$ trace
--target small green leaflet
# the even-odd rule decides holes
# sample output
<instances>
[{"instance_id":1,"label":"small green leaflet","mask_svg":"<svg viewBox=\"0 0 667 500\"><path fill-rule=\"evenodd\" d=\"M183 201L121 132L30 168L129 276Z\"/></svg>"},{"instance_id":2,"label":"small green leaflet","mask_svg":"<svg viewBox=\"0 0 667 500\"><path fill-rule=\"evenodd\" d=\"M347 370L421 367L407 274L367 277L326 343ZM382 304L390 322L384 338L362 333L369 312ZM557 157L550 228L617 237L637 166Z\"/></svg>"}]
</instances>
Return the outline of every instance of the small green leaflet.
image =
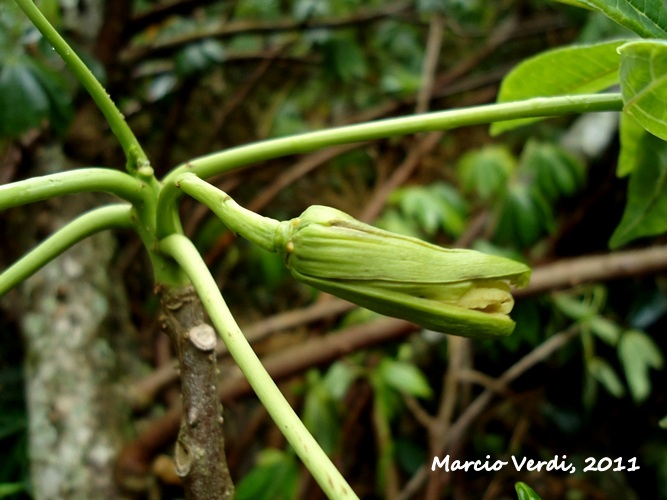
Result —
<instances>
[{"instance_id":1,"label":"small green leaflet","mask_svg":"<svg viewBox=\"0 0 667 500\"><path fill-rule=\"evenodd\" d=\"M415 365L408 362L393 360L389 358L385 358L379 363L378 372L387 386L391 387L397 391L421 398L428 398L432 397L433 393L427 379L421 371Z\"/></svg>"},{"instance_id":2,"label":"small green leaflet","mask_svg":"<svg viewBox=\"0 0 667 500\"><path fill-rule=\"evenodd\" d=\"M488 201L495 198L505 189L509 177L516 168L517 161L513 155L507 147L494 145L467 152L459 159L457 166L462 188L466 193L475 193L481 200Z\"/></svg>"},{"instance_id":3,"label":"small green leaflet","mask_svg":"<svg viewBox=\"0 0 667 500\"><path fill-rule=\"evenodd\" d=\"M640 402L644 400L649 396L651 391L650 368L661 370L664 366L664 361L659 347L648 335L643 332L636 330L631 330L624 333L621 337L619 344L619 356L624 368L625 373L629 387L635 401Z\"/></svg>"},{"instance_id":4,"label":"small green leaflet","mask_svg":"<svg viewBox=\"0 0 667 500\"><path fill-rule=\"evenodd\" d=\"M625 389L620 379L610 364L604 359L595 355L587 363L587 368L589 372L598 382L604 386L606 390L616 398L622 398L625 394Z\"/></svg>"},{"instance_id":5,"label":"small green leaflet","mask_svg":"<svg viewBox=\"0 0 667 500\"><path fill-rule=\"evenodd\" d=\"M541 500L541 497L529 486L523 482L516 482L515 485L515 490L517 494L519 500Z\"/></svg>"}]
</instances>

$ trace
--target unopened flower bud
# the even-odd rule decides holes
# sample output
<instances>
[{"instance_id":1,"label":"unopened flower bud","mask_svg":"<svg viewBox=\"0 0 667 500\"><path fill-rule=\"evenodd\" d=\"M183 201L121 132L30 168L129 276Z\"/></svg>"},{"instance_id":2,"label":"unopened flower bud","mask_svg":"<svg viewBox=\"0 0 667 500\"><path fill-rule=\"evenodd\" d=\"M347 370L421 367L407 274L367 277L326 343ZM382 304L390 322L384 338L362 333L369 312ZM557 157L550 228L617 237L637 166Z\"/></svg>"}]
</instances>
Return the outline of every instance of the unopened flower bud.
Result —
<instances>
[{"instance_id":1,"label":"unopened flower bud","mask_svg":"<svg viewBox=\"0 0 667 500\"><path fill-rule=\"evenodd\" d=\"M418 239L385 231L363 223L336 209L322 206L311 206L298 218L281 223L276 230L275 248L295 278L318 289L335 295L382 314L409 320L431 330L474 338L504 337L512 332L515 323L507 316L514 304L509 285L524 286L529 281L530 269L523 264L512 260L471 250L443 248Z\"/></svg>"},{"instance_id":2,"label":"unopened flower bud","mask_svg":"<svg viewBox=\"0 0 667 500\"><path fill-rule=\"evenodd\" d=\"M278 252L295 278L318 289L335 295L382 314L409 320L431 330L474 338L492 338L508 336L515 325L508 315L514 304L509 285L524 286L530 278L530 269L523 264L512 260L471 250L443 248L414 238L385 231L361 222L338 210L322 206L311 206L298 218L283 222L263 217L236 204L228 195L188 172L179 179L181 189L210 207L233 232L272 252Z\"/></svg>"}]
</instances>

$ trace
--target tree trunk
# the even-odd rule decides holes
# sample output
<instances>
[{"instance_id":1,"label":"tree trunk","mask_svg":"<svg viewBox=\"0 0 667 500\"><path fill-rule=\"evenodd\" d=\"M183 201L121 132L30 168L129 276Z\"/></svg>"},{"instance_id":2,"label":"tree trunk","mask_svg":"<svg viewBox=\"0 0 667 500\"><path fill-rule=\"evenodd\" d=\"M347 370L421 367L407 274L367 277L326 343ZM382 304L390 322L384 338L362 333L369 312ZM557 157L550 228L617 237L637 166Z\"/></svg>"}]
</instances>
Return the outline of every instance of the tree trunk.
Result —
<instances>
[{"instance_id":1,"label":"tree trunk","mask_svg":"<svg viewBox=\"0 0 667 500\"><path fill-rule=\"evenodd\" d=\"M35 499L89 499L122 498L114 484L114 464L130 422L130 410L123 397L122 378L131 373L133 349L127 345L136 336L129 322L129 312L122 287L110 270L115 245L113 235L107 233L97 235L78 244L55 260L23 284L19 293L12 293L3 304L19 311L26 355L25 374L29 423L29 450ZM99 204L99 195L77 195L22 208L14 213L21 220L15 221L14 230L27 248L94 204ZM65 160L57 146L42 150L37 160L38 168L34 175L47 173L44 167L51 171L65 169Z\"/></svg>"}]
</instances>

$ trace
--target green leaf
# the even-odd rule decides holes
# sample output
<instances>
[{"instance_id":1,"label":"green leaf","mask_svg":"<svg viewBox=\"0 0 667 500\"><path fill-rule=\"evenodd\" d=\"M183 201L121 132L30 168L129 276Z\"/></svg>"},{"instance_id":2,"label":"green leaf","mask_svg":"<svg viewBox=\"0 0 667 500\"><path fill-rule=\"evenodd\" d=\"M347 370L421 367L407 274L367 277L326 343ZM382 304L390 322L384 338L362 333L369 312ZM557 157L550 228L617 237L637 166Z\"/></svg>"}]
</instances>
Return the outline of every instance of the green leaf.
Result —
<instances>
[{"instance_id":1,"label":"green leaf","mask_svg":"<svg viewBox=\"0 0 667 500\"><path fill-rule=\"evenodd\" d=\"M518 496L518 500L541 500L541 497L529 486L523 482L516 482L515 485L515 489Z\"/></svg>"},{"instance_id":2,"label":"green leaf","mask_svg":"<svg viewBox=\"0 0 667 500\"><path fill-rule=\"evenodd\" d=\"M618 177L623 177L633 172L637 168L639 155L639 147L643 136L647 133L641 125L628 113L621 113L619 132L621 147L616 173Z\"/></svg>"},{"instance_id":3,"label":"green leaf","mask_svg":"<svg viewBox=\"0 0 667 500\"><path fill-rule=\"evenodd\" d=\"M419 186L409 188L404 191L401 202L402 211L408 216L416 220L425 233L431 235L435 234L440 224L440 205L439 200L425 187Z\"/></svg>"},{"instance_id":4,"label":"green leaf","mask_svg":"<svg viewBox=\"0 0 667 500\"><path fill-rule=\"evenodd\" d=\"M621 398L625 393L624 387L620 379L609 363L601 357L594 357L588 361L587 368L590 374L607 389L609 393L618 398Z\"/></svg>"},{"instance_id":5,"label":"green leaf","mask_svg":"<svg viewBox=\"0 0 667 500\"><path fill-rule=\"evenodd\" d=\"M456 189L446 183L435 183L429 186L411 186L399 189L393 192L390 198L390 203L398 203L402 212L410 222L411 227L415 226L431 237L441 228L450 235L457 236L465 230L467 211L466 204ZM421 235L413 229L407 232L399 228L399 233L404 234L414 234L419 237ZM388 228L386 219L383 227Z\"/></svg>"},{"instance_id":6,"label":"green leaf","mask_svg":"<svg viewBox=\"0 0 667 500\"><path fill-rule=\"evenodd\" d=\"M382 65L383 73L410 73L421 76L421 64L424 54L424 47L422 37L422 33L416 26L408 25L393 19L387 19L385 22L378 24L375 30L376 34L369 40L374 59L378 58Z\"/></svg>"},{"instance_id":7,"label":"green leaf","mask_svg":"<svg viewBox=\"0 0 667 500\"><path fill-rule=\"evenodd\" d=\"M465 231L467 224L468 207L465 201L461 196L458 190L451 185L443 183L437 183L430 186L433 194L438 200L440 204L440 227L447 233L456 237L460 235Z\"/></svg>"},{"instance_id":8,"label":"green leaf","mask_svg":"<svg viewBox=\"0 0 667 500\"><path fill-rule=\"evenodd\" d=\"M626 206L620 223L614 232L609 242L610 248L617 248L639 237L659 235L667 231L667 143L650 134L643 134L637 144L634 169L631 173L628 188Z\"/></svg>"},{"instance_id":9,"label":"green leaf","mask_svg":"<svg viewBox=\"0 0 667 500\"><path fill-rule=\"evenodd\" d=\"M561 3L587 9L592 10L592 8L586 4L583 0L553 0Z\"/></svg>"},{"instance_id":10,"label":"green leaf","mask_svg":"<svg viewBox=\"0 0 667 500\"><path fill-rule=\"evenodd\" d=\"M235 499L240 500L290 500L297 497L298 465L292 453L287 453L274 449L265 449L259 456L258 465L253 469L237 484Z\"/></svg>"},{"instance_id":11,"label":"green leaf","mask_svg":"<svg viewBox=\"0 0 667 500\"><path fill-rule=\"evenodd\" d=\"M588 301L582 300L582 297L576 297L566 292L559 292L552 295L552 300L555 306L568 317L574 320L588 320L597 314L597 309Z\"/></svg>"},{"instance_id":12,"label":"green leaf","mask_svg":"<svg viewBox=\"0 0 667 500\"><path fill-rule=\"evenodd\" d=\"M617 50L625 41L620 40L590 45L574 46L550 50L522 62L505 77L501 85L497 101L502 102L516 101L536 97L547 97L598 92L612 86L618 82L618 69L620 59ZM495 122L491 127L491 133L495 135L540 120L539 118Z\"/></svg>"},{"instance_id":13,"label":"green leaf","mask_svg":"<svg viewBox=\"0 0 667 500\"><path fill-rule=\"evenodd\" d=\"M302 417L304 423L313 436L320 444L325 453L330 454L334 452L340 436L340 419L332 400L319 379L314 383L310 382L308 390L304 402L303 416Z\"/></svg>"},{"instance_id":14,"label":"green leaf","mask_svg":"<svg viewBox=\"0 0 667 500\"><path fill-rule=\"evenodd\" d=\"M632 116L642 127L663 140L667 140L667 102L665 98L667 91L667 41L647 40L626 43L618 49L621 58L620 69L620 81L624 104L624 112Z\"/></svg>"},{"instance_id":15,"label":"green leaf","mask_svg":"<svg viewBox=\"0 0 667 500\"><path fill-rule=\"evenodd\" d=\"M323 379L323 384L326 390L332 399L338 401L342 401L351 385L359 375L359 370L348 363L340 361L331 365Z\"/></svg>"},{"instance_id":16,"label":"green leaf","mask_svg":"<svg viewBox=\"0 0 667 500\"><path fill-rule=\"evenodd\" d=\"M387 72L383 75L380 81L380 87L383 93L405 95L412 93L416 93L422 86L422 77L420 73L409 68L394 65L390 67Z\"/></svg>"},{"instance_id":17,"label":"green leaf","mask_svg":"<svg viewBox=\"0 0 667 500\"><path fill-rule=\"evenodd\" d=\"M64 81L59 74L47 67L34 61L30 61L31 70L35 78L40 84L48 99L49 103L49 107L48 118L53 128L61 133L65 133L73 115L72 101Z\"/></svg>"},{"instance_id":18,"label":"green leaf","mask_svg":"<svg viewBox=\"0 0 667 500\"><path fill-rule=\"evenodd\" d=\"M220 41L212 39L205 39L196 43L189 44L178 53L175 58L175 65L176 71L179 75L186 76L205 71L225 61L225 52L223 44Z\"/></svg>"},{"instance_id":19,"label":"green leaf","mask_svg":"<svg viewBox=\"0 0 667 500\"><path fill-rule=\"evenodd\" d=\"M633 31L643 37L653 37L662 38L667 36L667 12L663 0L617 0L613 1L605 0L568 0L564 3L586 7L600 11L619 24Z\"/></svg>"},{"instance_id":20,"label":"green leaf","mask_svg":"<svg viewBox=\"0 0 667 500\"><path fill-rule=\"evenodd\" d=\"M650 393L651 389L651 384L649 372L650 368L659 369L663 369L664 361L660 349L650 337L643 332L636 330L630 330L623 334L619 342L618 353L623 366L630 390L635 401L640 402L646 399Z\"/></svg>"},{"instance_id":21,"label":"green leaf","mask_svg":"<svg viewBox=\"0 0 667 500\"><path fill-rule=\"evenodd\" d=\"M562 196L568 196L574 194L583 184L585 177L584 165L579 161L560 147L551 144L531 140L523 150L520 161L522 171L530 172L535 181L537 187L547 201L553 202Z\"/></svg>"},{"instance_id":22,"label":"green leaf","mask_svg":"<svg viewBox=\"0 0 667 500\"><path fill-rule=\"evenodd\" d=\"M532 189L528 186L520 182L514 182L509 185L498 208L498 219L494 235L494 239L501 244L509 244L521 248L531 245L553 226L554 220L552 209L538 189Z\"/></svg>"},{"instance_id":23,"label":"green leaf","mask_svg":"<svg viewBox=\"0 0 667 500\"><path fill-rule=\"evenodd\" d=\"M42 120L48 117L49 111L49 99L47 94L33 72L31 65L18 61L11 61L3 66L0 72L0 131L1 135L16 136L30 128L38 126Z\"/></svg>"},{"instance_id":24,"label":"green leaf","mask_svg":"<svg viewBox=\"0 0 667 500\"><path fill-rule=\"evenodd\" d=\"M432 397L432 390L427 379L421 371L413 364L406 362L384 358L378 367L378 373L387 385L401 392L409 394L417 397L428 398Z\"/></svg>"},{"instance_id":25,"label":"green leaf","mask_svg":"<svg viewBox=\"0 0 667 500\"><path fill-rule=\"evenodd\" d=\"M505 187L507 180L512 172L516 167L516 160L513 154L504 146L487 146L481 149L469 152L463 155L457 164L457 168L463 191L469 193L475 193L483 201L495 198L501 190Z\"/></svg>"},{"instance_id":26,"label":"green leaf","mask_svg":"<svg viewBox=\"0 0 667 500\"><path fill-rule=\"evenodd\" d=\"M390 421L399 414L402 405L402 401L400 393L390 386L386 379L382 370L382 362L371 374L369 378L373 389L375 410L377 414L376 418L380 418L386 421Z\"/></svg>"},{"instance_id":27,"label":"green leaf","mask_svg":"<svg viewBox=\"0 0 667 500\"><path fill-rule=\"evenodd\" d=\"M390 208L385 210L382 214L373 224L377 227L394 233L417 238L423 237L422 233L412 220L407 219L403 213L396 209Z\"/></svg>"},{"instance_id":28,"label":"green leaf","mask_svg":"<svg viewBox=\"0 0 667 500\"><path fill-rule=\"evenodd\" d=\"M617 345L619 339L621 334L621 328L615 323L603 317L595 315L588 320L588 324L590 327L592 332L596 334L599 338L608 344L613 346Z\"/></svg>"},{"instance_id":29,"label":"green leaf","mask_svg":"<svg viewBox=\"0 0 667 500\"><path fill-rule=\"evenodd\" d=\"M365 76L367 69L366 59L358 43L347 38L334 38L323 44L324 58L324 66L339 78L345 83L349 83L357 79L361 79Z\"/></svg>"}]
</instances>

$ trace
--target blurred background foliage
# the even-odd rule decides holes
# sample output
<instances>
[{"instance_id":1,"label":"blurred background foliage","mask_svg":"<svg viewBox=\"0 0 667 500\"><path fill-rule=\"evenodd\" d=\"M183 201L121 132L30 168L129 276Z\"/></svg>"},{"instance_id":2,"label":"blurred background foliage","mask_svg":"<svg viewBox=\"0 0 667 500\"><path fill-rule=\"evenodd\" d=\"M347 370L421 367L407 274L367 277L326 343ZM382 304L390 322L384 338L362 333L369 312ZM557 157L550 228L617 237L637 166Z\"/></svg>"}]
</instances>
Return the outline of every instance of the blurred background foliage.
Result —
<instances>
[{"instance_id":1,"label":"blurred background foliage","mask_svg":"<svg viewBox=\"0 0 667 500\"><path fill-rule=\"evenodd\" d=\"M144 145L159 176L192 157L254 141L367 120L493 102L503 75L524 58L550 48L630 35L602 16L544 0L366 0L322 1L306 0L121 0L45 0L38 3L103 81ZM584 285L520 299L515 307L516 332L506 340L464 343L424 331L344 356L326 366L315 366L281 381L282 387L310 429L363 498L396 498L423 465L430 469L438 429L453 430L473 401L502 373L558 332L570 332L574 338L498 393L454 439L453 458L507 460L511 454L546 460L562 454L577 463L577 474L546 472L454 473L442 479L440 494L427 498L512 498L515 481L524 481L547 498L667 498L667 439L657 423L667 414L664 365L667 289L665 274ZM390 230L417 236L439 244L466 246L518 258L537 265L584 254L608 252L609 239L622 216L627 180L615 176L618 152L617 121L611 114L553 119L491 138L486 127L471 127L429 137L411 136L335 148L306 156L267 161L215 181L243 205L275 218L294 218L310 204L329 204ZM30 152L46 141L60 142L69 156L82 165L123 165L122 154L99 116L58 58L8 0L0 8L0 151L3 155L2 183L25 177ZM252 326L263 318L326 303L327 299L292 281L277 257L233 238L213 215L187 199L182 212L185 229L206 259L242 326ZM319 498L319 492L256 401L247 395L226 403L229 460L240 499ZM26 415L22 393L22 350L16 334L16 319L5 314L0 351L0 498L29 497L29 459L26 453ZM114 272L126 283L147 369L168 364L169 355L158 329L148 267L138 242L122 234ZM294 323L255 344L261 355L280 352L307 340L373 323L377 316L355 309ZM637 458L637 472L582 472L585 457ZM173 401L167 384L137 417L139 423L158 417ZM154 468L161 498L178 498L181 490ZM103 13L93 37L82 17L87 9ZM447 377L457 355L459 382L455 394ZM427 46L437 40L429 74ZM664 235L637 244L664 243Z\"/></svg>"}]
</instances>

